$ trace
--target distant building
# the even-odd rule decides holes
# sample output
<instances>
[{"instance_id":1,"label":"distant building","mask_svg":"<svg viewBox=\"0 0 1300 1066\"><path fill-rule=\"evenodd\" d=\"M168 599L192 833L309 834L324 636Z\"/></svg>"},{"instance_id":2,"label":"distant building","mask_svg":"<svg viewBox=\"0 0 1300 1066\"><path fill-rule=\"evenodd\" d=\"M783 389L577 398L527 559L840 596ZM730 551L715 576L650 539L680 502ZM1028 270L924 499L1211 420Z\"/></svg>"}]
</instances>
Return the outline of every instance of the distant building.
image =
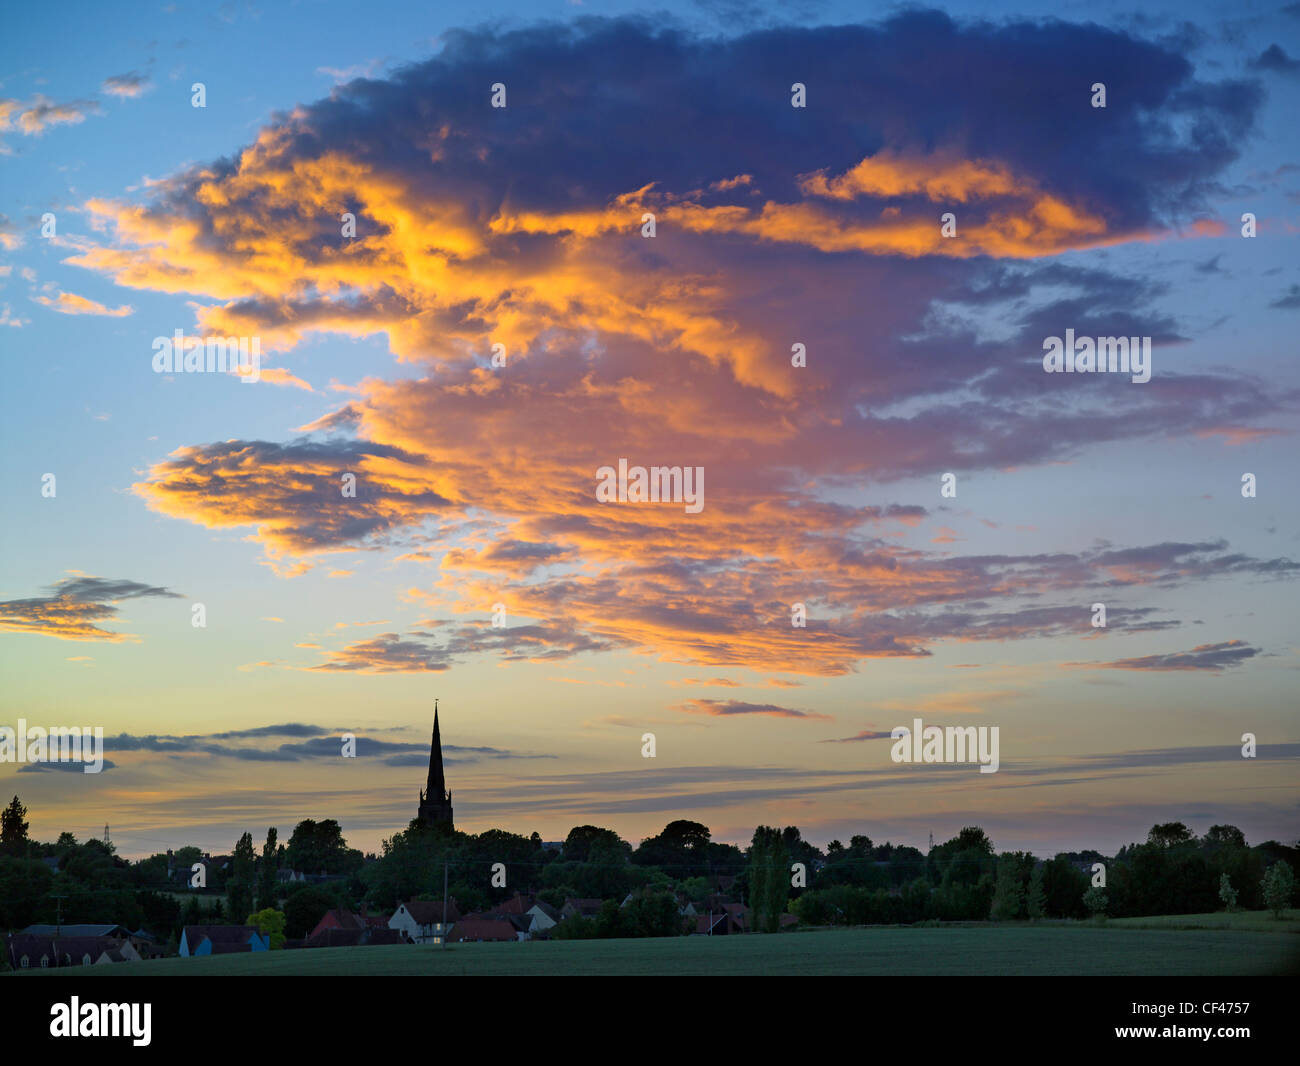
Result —
<instances>
[{"instance_id":1,"label":"distant building","mask_svg":"<svg viewBox=\"0 0 1300 1066\"><path fill-rule=\"evenodd\" d=\"M65 924L59 925L38 923L30 925L19 932L23 935L66 938L79 937L110 937L124 941L130 934L128 930L121 926L110 924Z\"/></svg>"},{"instance_id":2,"label":"distant building","mask_svg":"<svg viewBox=\"0 0 1300 1066\"><path fill-rule=\"evenodd\" d=\"M597 898L571 898L566 899L560 911L562 918L567 918L578 916L585 918L595 918L599 913L604 901Z\"/></svg>"},{"instance_id":3,"label":"distant building","mask_svg":"<svg viewBox=\"0 0 1300 1066\"><path fill-rule=\"evenodd\" d=\"M443 925L443 901L411 901L400 904L388 922L389 927L400 931L408 942L420 944L429 943L441 943L444 934ZM449 925L460 920L461 916L454 899L448 898L446 910L446 920Z\"/></svg>"},{"instance_id":4,"label":"distant building","mask_svg":"<svg viewBox=\"0 0 1300 1066\"><path fill-rule=\"evenodd\" d=\"M435 700L435 716L426 789L421 791L417 818L428 826L444 826L449 830L453 828L453 810L451 800L451 793L445 786L437 706Z\"/></svg>"},{"instance_id":5,"label":"distant building","mask_svg":"<svg viewBox=\"0 0 1300 1066\"><path fill-rule=\"evenodd\" d=\"M518 939L517 930L511 922L503 919L464 919L451 926L447 941L453 943L476 942L509 942Z\"/></svg>"},{"instance_id":6,"label":"distant building","mask_svg":"<svg viewBox=\"0 0 1300 1066\"><path fill-rule=\"evenodd\" d=\"M727 935L734 931L728 916L725 912L715 912L711 914L698 914L685 918L692 935Z\"/></svg>"},{"instance_id":7,"label":"distant building","mask_svg":"<svg viewBox=\"0 0 1300 1066\"><path fill-rule=\"evenodd\" d=\"M545 902L538 900L524 915L532 920L528 931L535 937L555 926L560 920L560 912Z\"/></svg>"},{"instance_id":8,"label":"distant building","mask_svg":"<svg viewBox=\"0 0 1300 1066\"><path fill-rule=\"evenodd\" d=\"M183 927L178 954L182 957L192 957L252 951L268 951L270 947L269 937L264 937L253 927L229 925L196 925Z\"/></svg>"},{"instance_id":9,"label":"distant building","mask_svg":"<svg viewBox=\"0 0 1300 1066\"><path fill-rule=\"evenodd\" d=\"M365 946L394 945L407 943L403 934L398 930L387 927L366 926L352 929L328 928L313 934L301 942L295 942L293 946L306 949L313 948L327 948Z\"/></svg>"},{"instance_id":10,"label":"distant building","mask_svg":"<svg viewBox=\"0 0 1300 1066\"><path fill-rule=\"evenodd\" d=\"M388 917L369 916L363 903L360 914L354 913L344 908L327 911L315 928L308 935L308 940L328 930L358 931L377 928L389 929L389 921Z\"/></svg>"},{"instance_id":11,"label":"distant building","mask_svg":"<svg viewBox=\"0 0 1300 1066\"><path fill-rule=\"evenodd\" d=\"M111 961L138 961L140 957L128 940L110 936L47 936L23 932L9 936L7 948L10 966L15 970L58 968L96 964L104 955L117 956Z\"/></svg>"}]
</instances>

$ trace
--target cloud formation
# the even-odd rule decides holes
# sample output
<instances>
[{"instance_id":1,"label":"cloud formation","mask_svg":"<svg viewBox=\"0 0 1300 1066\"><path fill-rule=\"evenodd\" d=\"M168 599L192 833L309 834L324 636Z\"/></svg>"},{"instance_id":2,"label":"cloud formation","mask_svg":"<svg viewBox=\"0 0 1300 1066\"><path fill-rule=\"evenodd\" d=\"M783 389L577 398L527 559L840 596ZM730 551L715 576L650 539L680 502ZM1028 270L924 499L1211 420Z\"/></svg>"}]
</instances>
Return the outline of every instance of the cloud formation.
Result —
<instances>
[{"instance_id":1,"label":"cloud formation","mask_svg":"<svg viewBox=\"0 0 1300 1066\"><path fill-rule=\"evenodd\" d=\"M131 98L139 96L148 91L152 86L151 80L148 75L133 71L108 77L102 85L102 90L107 93L122 98Z\"/></svg>"},{"instance_id":2,"label":"cloud formation","mask_svg":"<svg viewBox=\"0 0 1300 1066\"><path fill-rule=\"evenodd\" d=\"M633 18L448 35L440 55L381 78L360 78L278 116L239 152L159 181L140 204L95 199L86 206L112 239L79 247L69 261L136 289L192 294L204 333L261 336L264 350L287 362L308 335L384 336L410 374L366 377L292 442L236 439L189 445L156 462L134 489L155 511L215 529L249 529L280 574L301 574L326 554L397 548L438 568L414 599L464 615L500 601L524 626L384 634L327 652L319 671L430 672L474 651L540 660L616 648L651 650L667 661L807 674L842 675L870 657L926 657L939 640L1005 640L1088 632L1075 590L1173 586L1239 572L1296 576L1292 561L1246 558L1224 545L1151 545L1058 555L955 557L942 530L928 552L901 547L899 534L937 517L925 507L891 501L885 486L898 479L1071 461L1099 444L1231 431L1238 438L1300 398L1241 372L1191 373L1160 362L1181 325L1156 309L1162 284L1057 261L1064 251L1217 232L1203 197L1237 156L1263 101L1256 81L1201 82L1175 50L1112 29L1056 23L958 23L939 13L911 12L875 25L765 30L720 40ZM1042 340L1070 326L1081 334L1153 337L1157 368L1148 385L1041 373ZM619 460L706 468L704 511L597 501L594 471ZM1114 626L1136 632L1178 625L1137 603ZM1077 69L1109 86L1105 115L1091 108ZM483 88L510 70L508 107L493 109ZM806 82L808 107L790 107L791 81ZM807 626L790 626L792 604L807 606ZM943 212L956 215L955 238L939 228ZM981 319L1003 324L997 340L978 328ZM355 497L338 492L344 475L356 476ZM655 215L655 238L641 236L644 215Z\"/></svg>"},{"instance_id":3,"label":"cloud formation","mask_svg":"<svg viewBox=\"0 0 1300 1066\"><path fill-rule=\"evenodd\" d=\"M0 630L23 633L34 633L70 640L97 640L116 642L136 639L131 635L103 628L99 623L111 622L117 618L119 602L148 597L184 598L179 594L162 587L150 586L130 580L118 580L78 575L50 585L48 595L0 602Z\"/></svg>"},{"instance_id":4,"label":"cloud formation","mask_svg":"<svg viewBox=\"0 0 1300 1066\"><path fill-rule=\"evenodd\" d=\"M773 704L759 704L732 699L723 700L707 699L691 699L675 705L673 709L689 714L717 717L744 716L748 715L782 718L793 718L826 721L832 720L829 715L789 708Z\"/></svg>"},{"instance_id":5,"label":"cloud formation","mask_svg":"<svg viewBox=\"0 0 1300 1066\"><path fill-rule=\"evenodd\" d=\"M1073 666L1085 666L1096 669L1115 669L1149 671L1207 671L1219 673L1228 668L1240 666L1260 654L1260 650L1249 645L1243 641L1236 639L1218 643L1201 645L1185 652L1160 654L1096 663L1072 663Z\"/></svg>"}]
</instances>

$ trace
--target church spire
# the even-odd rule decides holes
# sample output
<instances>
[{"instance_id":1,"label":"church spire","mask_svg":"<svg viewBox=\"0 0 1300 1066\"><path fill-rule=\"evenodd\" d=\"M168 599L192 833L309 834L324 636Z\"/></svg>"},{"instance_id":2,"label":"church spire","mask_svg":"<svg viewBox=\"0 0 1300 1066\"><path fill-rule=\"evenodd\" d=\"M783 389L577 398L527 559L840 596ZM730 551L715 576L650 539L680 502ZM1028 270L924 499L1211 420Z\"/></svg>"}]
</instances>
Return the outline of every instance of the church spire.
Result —
<instances>
[{"instance_id":1,"label":"church spire","mask_svg":"<svg viewBox=\"0 0 1300 1066\"><path fill-rule=\"evenodd\" d=\"M453 824L453 811L451 801L451 793L446 789L444 775L437 701L435 699L435 717L432 737L426 790L421 791L418 818L428 825L444 825L450 828Z\"/></svg>"},{"instance_id":2,"label":"church spire","mask_svg":"<svg viewBox=\"0 0 1300 1066\"><path fill-rule=\"evenodd\" d=\"M435 699L435 717L432 738L426 794L431 799L442 801L446 792L445 785L437 704Z\"/></svg>"}]
</instances>

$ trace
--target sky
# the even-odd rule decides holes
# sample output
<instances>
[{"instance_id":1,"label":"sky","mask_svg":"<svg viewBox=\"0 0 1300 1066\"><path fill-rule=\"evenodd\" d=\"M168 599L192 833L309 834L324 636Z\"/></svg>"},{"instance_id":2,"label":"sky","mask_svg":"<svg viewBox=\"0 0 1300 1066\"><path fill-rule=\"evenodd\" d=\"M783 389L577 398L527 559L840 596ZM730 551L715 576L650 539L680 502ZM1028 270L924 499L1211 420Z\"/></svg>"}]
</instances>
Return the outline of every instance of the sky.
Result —
<instances>
[{"instance_id":1,"label":"sky","mask_svg":"<svg viewBox=\"0 0 1300 1066\"><path fill-rule=\"evenodd\" d=\"M606 825L633 842L682 817L744 845L757 824L798 825L816 844L856 834L923 847L977 823L1001 850L1114 850L1161 821L1239 825L1251 842L1297 839L1300 511L1295 489L1300 303L1300 3L1017 4L491 3L49 4L11 11L0 47L0 354L5 368L0 575L0 724L103 728L104 772L0 762L0 793L21 795L36 839L103 834L133 858L189 844L227 853L240 833L334 817L352 846L372 851L415 816L436 697L457 826L564 837L574 824ZM893 761L891 729L923 724L999 730L1000 767ZM1073 336L1150 338L1150 377L1044 372L1045 341ZM703 505L600 498L598 471L619 464L702 469ZM156 370L158 347L177 333L257 343L259 374Z\"/></svg>"}]
</instances>

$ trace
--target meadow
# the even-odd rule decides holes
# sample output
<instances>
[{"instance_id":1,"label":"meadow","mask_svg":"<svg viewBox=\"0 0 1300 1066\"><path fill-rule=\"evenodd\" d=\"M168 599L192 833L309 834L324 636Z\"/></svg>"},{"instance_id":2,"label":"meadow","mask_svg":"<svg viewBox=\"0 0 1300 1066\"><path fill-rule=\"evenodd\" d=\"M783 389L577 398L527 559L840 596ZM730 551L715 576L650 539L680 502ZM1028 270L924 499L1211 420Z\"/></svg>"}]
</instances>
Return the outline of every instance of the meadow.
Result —
<instances>
[{"instance_id":1,"label":"meadow","mask_svg":"<svg viewBox=\"0 0 1300 1066\"><path fill-rule=\"evenodd\" d=\"M581 975L955 975L1226 976L1300 974L1300 910L1279 921L1263 914L1185 915L1092 923L1017 923L809 930L772 936L688 937L683 938L395 946L279 951L44 971L48 976L354 976L501 975L540 976Z\"/></svg>"}]
</instances>

